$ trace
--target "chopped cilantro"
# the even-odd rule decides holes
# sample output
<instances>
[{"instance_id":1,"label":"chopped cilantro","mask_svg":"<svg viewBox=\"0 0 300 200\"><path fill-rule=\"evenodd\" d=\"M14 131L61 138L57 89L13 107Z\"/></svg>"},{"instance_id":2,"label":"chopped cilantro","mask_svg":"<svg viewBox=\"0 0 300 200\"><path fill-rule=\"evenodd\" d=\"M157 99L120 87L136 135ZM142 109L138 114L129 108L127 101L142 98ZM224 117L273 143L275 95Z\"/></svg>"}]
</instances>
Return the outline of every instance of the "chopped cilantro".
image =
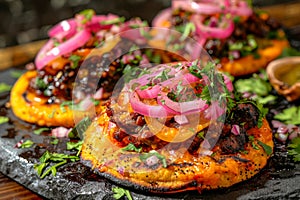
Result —
<instances>
[{"instance_id":1,"label":"chopped cilantro","mask_svg":"<svg viewBox=\"0 0 300 200\"><path fill-rule=\"evenodd\" d=\"M33 131L34 134L39 135L43 132L45 131L49 131L50 129L51 128L42 127L44 128L40 128Z\"/></svg>"},{"instance_id":2,"label":"chopped cilantro","mask_svg":"<svg viewBox=\"0 0 300 200\"><path fill-rule=\"evenodd\" d=\"M197 136L198 138L205 139L204 135L205 133L206 132L202 131L198 133Z\"/></svg>"},{"instance_id":3,"label":"chopped cilantro","mask_svg":"<svg viewBox=\"0 0 300 200\"><path fill-rule=\"evenodd\" d=\"M258 140L257 139L257 143L261 146L262 146L264 150L268 156L272 154L273 151L272 148L268 145Z\"/></svg>"},{"instance_id":4,"label":"chopped cilantro","mask_svg":"<svg viewBox=\"0 0 300 200\"><path fill-rule=\"evenodd\" d=\"M9 121L9 118L4 116L0 116L0 124L1 124L5 123Z\"/></svg>"},{"instance_id":5,"label":"chopped cilantro","mask_svg":"<svg viewBox=\"0 0 300 200\"><path fill-rule=\"evenodd\" d=\"M6 92L11 90L12 86L9 85L5 83L0 83L0 93Z\"/></svg>"},{"instance_id":6,"label":"chopped cilantro","mask_svg":"<svg viewBox=\"0 0 300 200\"><path fill-rule=\"evenodd\" d=\"M126 196L128 200L133 200L131 195L129 191L129 190L124 189L119 187L113 187L112 190L114 194L113 193L113 198L118 200L119 199L123 197L124 196Z\"/></svg>"},{"instance_id":7,"label":"chopped cilantro","mask_svg":"<svg viewBox=\"0 0 300 200\"><path fill-rule=\"evenodd\" d=\"M105 25L109 25L121 23L125 21L125 17L117 17L119 18L115 18L110 20L101 21L100 24Z\"/></svg>"},{"instance_id":8,"label":"chopped cilantro","mask_svg":"<svg viewBox=\"0 0 300 200\"><path fill-rule=\"evenodd\" d=\"M154 150L152 150L148 153L144 153L140 155L140 159L144 162L150 157L152 156L156 156L161 162L164 168L168 167L167 166L167 164L165 156L164 156L160 154L156 151Z\"/></svg>"},{"instance_id":9,"label":"chopped cilantro","mask_svg":"<svg viewBox=\"0 0 300 200\"><path fill-rule=\"evenodd\" d=\"M68 136L70 138L78 138L82 139L83 138L83 134L89 126L91 123L91 119L88 117L83 118L69 133Z\"/></svg>"},{"instance_id":10,"label":"chopped cilantro","mask_svg":"<svg viewBox=\"0 0 300 200\"><path fill-rule=\"evenodd\" d=\"M95 11L92 9L86 9L84 10L79 13L80 15L84 16L84 20L83 18L81 22L83 24L85 24L92 19L92 18L95 14Z\"/></svg>"},{"instance_id":11,"label":"chopped cilantro","mask_svg":"<svg viewBox=\"0 0 300 200\"><path fill-rule=\"evenodd\" d=\"M50 143L53 145L57 145L59 143L59 139L57 138L52 138L52 141Z\"/></svg>"},{"instance_id":12,"label":"chopped cilantro","mask_svg":"<svg viewBox=\"0 0 300 200\"><path fill-rule=\"evenodd\" d=\"M81 56L79 56L74 54L72 55L68 58L72 63L71 66L72 70L73 69L77 68L80 60L81 60Z\"/></svg>"},{"instance_id":13,"label":"chopped cilantro","mask_svg":"<svg viewBox=\"0 0 300 200\"><path fill-rule=\"evenodd\" d=\"M140 90L144 90L149 88L150 86L147 84L148 85L140 86Z\"/></svg>"},{"instance_id":14,"label":"chopped cilantro","mask_svg":"<svg viewBox=\"0 0 300 200\"><path fill-rule=\"evenodd\" d=\"M245 95L250 95L250 98L262 104L271 103L269 102L273 102L278 98L275 96L270 94L272 87L267 78L265 71L261 71L261 74L253 74L251 78L245 79L240 79L235 82L235 87L237 91ZM252 86L255 85L255 87Z\"/></svg>"},{"instance_id":15,"label":"chopped cilantro","mask_svg":"<svg viewBox=\"0 0 300 200\"><path fill-rule=\"evenodd\" d=\"M34 142L30 140L27 140L21 144L20 147L21 148L29 148L33 146Z\"/></svg>"},{"instance_id":16,"label":"chopped cilantro","mask_svg":"<svg viewBox=\"0 0 300 200\"><path fill-rule=\"evenodd\" d=\"M70 109L74 110L78 109L78 105L74 104L74 102L72 101L63 101L60 105L60 109L63 113L66 112L65 106L69 107Z\"/></svg>"},{"instance_id":17,"label":"chopped cilantro","mask_svg":"<svg viewBox=\"0 0 300 200\"><path fill-rule=\"evenodd\" d=\"M168 72L170 72L170 70L163 70L162 72L157 75L154 79L160 79L161 82L165 81L169 79Z\"/></svg>"},{"instance_id":18,"label":"chopped cilantro","mask_svg":"<svg viewBox=\"0 0 300 200\"><path fill-rule=\"evenodd\" d=\"M195 31L196 29L195 24L192 22L187 22L189 23L185 24L182 36L180 37L180 41L182 41L186 39L190 34L191 33Z\"/></svg>"},{"instance_id":19,"label":"chopped cilantro","mask_svg":"<svg viewBox=\"0 0 300 200\"><path fill-rule=\"evenodd\" d=\"M198 65L193 63L193 65L191 65L188 69L191 74L201 79L202 78L201 71L198 66Z\"/></svg>"},{"instance_id":20,"label":"chopped cilantro","mask_svg":"<svg viewBox=\"0 0 300 200\"><path fill-rule=\"evenodd\" d=\"M45 90L47 87L47 85L44 81L44 80L38 77L37 77L35 81L36 87L41 90Z\"/></svg>"},{"instance_id":21,"label":"chopped cilantro","mask_svg":"<svg viewBox=\"0 0 300 200\"><path fill-rule=\"evenodd\" d=\"M131 143L129 143L126 147L122 148L122 151L130 151L141 152L142 151L142 147L139 148L135 147L135 145Z\"/></svg>"},{"instance_id":22,"label":"chopped cilantro","mask_svg":"<svg viewBox=\"0 0 300 200\"><path fill-rule=\"evenodd\" d=\"M259 150L259 148L255 142L254 140L254 136L248 136L248 137L251 142L252 147L256 150Z\"/></svg>"},{"instance_id":23,"label":"chopped cilantro","mask_svg":"<svg viewBox=\"0 0 300 200\"><path fill-rule=\"evenodd\" d=\"M147 69L142 69L138 67L132 66L128 64L127 64L124 69L123 71L124 77L123 75L125 83L127 83L131 80L135 78L137 78L145 74L149 73Z\"/></svg>"},{"instance_id":24,"label":"chopped cilantro","mask_svg":"<svg viewBox=\"0 0 300 200\"><path fill-rule=\"evenodd\" d=\"M57 168L65 164L70 161L73 162L80 160L78 156L74 156L70 155L55 153L51 153L48 151L46 151L39 160L40 162L39 164L35 164L34 167L41 179L42 179L49 174L52 173L53 176L55 176L57 171ZM49 167L50 164L51 163L57 163L50 166ZM47 168L48 166L48 169L45 168Z\"/></svg>"},{"instance_id":25,"label":"chopped cilantro","mask_svg":"<svg viewBox=\"0 0 300 200\"><path fill-rule=\"evenodd\" d=\"M300 123L300 107L298 107L294 106L287 108L282 111L282 112L275 115L274 118L275 119L279 120L285 123L286 124L290 124L299 125Z\"/></svg>"},{"instance_id":26,"label":"chopped cilantro","mask_svg":"<svg viewBox=\"0 0 300 200\"><path fill-rule=\"evenodd\" d=\"M74 143L76 142L67 142L67 150L77 149L76 150L78 151L76 155L77 156L79 156L80 153L82 148L83 141L77 141L79 142Z\"/></svg>"},{"instance_id":27,"label":"chopped cilantro","mask_svg":"<svg viewBox=\"0 0 300 200\"><path fill-rule=\"evenodd\" d=\"M293 156L293 160L296 162L299 162L300 160L300 137L295 137L297 138L294 138L288 146L288 155Z\"/></svg>"}]
</instances>

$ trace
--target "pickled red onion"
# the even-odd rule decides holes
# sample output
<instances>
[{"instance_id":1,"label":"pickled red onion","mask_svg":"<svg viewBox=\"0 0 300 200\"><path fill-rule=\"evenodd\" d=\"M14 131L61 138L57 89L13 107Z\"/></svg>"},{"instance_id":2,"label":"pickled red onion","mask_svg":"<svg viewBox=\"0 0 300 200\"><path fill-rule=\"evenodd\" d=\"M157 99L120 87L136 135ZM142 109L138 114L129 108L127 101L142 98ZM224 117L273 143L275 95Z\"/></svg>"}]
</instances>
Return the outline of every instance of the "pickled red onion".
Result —
<instances>
[{"instance_id":1,"label":"pickled red onion","mask_svg":"<svg viewBox=\"0 0 300 200\"><path fill-rule=\"evenodd\" d=\"M160 90L160 87L158 85L154 85L156 86L153 86L143 90L139 88L136 91L140 98L147 99L156 98Z\"/></svg>"},{"instance_id":2,"label":"pickled red onion","mask_svg":"<svg viewBox=\"0 0 300 200\"><path fill-rule=\"evenodd\" d=\"M149 105L142 102L139 98L136 92L133 92L130 97L130 104L134 111L142 115L146 116L150 116L155 117L157 118L170 116L171 114L161 106L159 105Z\"/></svg>"},{"instance_id":3,"label":"pickled red onion","mask_svg":"<svg viewBox=\"0 0 300 200\"><path fill-rule=\"evenodd\" d=\"M172 9L182 9L188 11L194 12L198 14L205 14L209 15L218 13L222 13L223 10L221 4L220 6L219 2L214 3L212 2L201 3L193 1L179 0L173 0L172 3Z\"/></svg>"},{"instance_id":4,"label":"pickled red onion","mask_svg":"<svg viewBox=\"0 0 300 200\"><path fill-rule=\"evenodd\" d=\"M196 28L196 32L200 35L205 38L214 38L223 39L228 37L233 33L234 29L234 25L233 21L224 17L226 19L224 20L227 26L225 28L217 27L213 27L205 26L202 21L202 18L196 15L195 14L192 18L192 20L195 24Z\"/></svg>"},{"instance_id":5,"label":"pickled red onion","mask_svg":"<svg viewBox=\"0 0 300 200\"><path fill-rule=\"evenodd\" d=\"M60 56L73 51L78 48L82 46L88 41L91 36L91 33L86 30L82 30L78 32L75 35L65 42L61 44L58 46L54 47L54 43L53 38L49 40L46 44L39 52L36 57L35 62L36 67L39 71L41 69L54 59Z\"/></svg>"},{"instance_id":6,"label":"pickled red onion","mask_svg":"<svg viewBox=\"0 0 300 200\"><path fill-rule=\"evenodd\" d=\"M173 110L176 112L184 114L187 113L200 112L206 108L206 101L205 101L201 99L197 99L192 101L178 102L174 101L169 98L165 92L161 92L159 98L158 98L160 102L164 102L164 105Z\"/></svg>"},{"instance_id":7,"label":"pickled red onion","mask_svg":"<svg viewBox=\"0 0 300 200\"><path fill-rule=\"evenodd\" d=\"M62 21L58 24L51 28L48 32L48 36L52 38L53 37L57 38L62 39L65 37L68 38L76 33L77 25L75 19L70 19L68 20L64 20Z\"/></svg>"}]
</instances>

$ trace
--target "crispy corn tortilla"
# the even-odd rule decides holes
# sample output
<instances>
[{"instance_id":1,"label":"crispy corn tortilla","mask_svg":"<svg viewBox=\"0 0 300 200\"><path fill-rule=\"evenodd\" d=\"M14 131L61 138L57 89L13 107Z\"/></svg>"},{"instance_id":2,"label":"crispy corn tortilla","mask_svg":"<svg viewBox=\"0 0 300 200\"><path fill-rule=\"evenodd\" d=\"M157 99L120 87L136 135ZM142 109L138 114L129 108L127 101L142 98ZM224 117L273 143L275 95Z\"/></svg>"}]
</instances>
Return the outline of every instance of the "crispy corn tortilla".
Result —
<instances>
[{"instance_id":1,"label":"crispy corn tortilla","mask_svg":"<svg viewBox=\"0 0 300 200\"><path fill-rule=\"evenodd\" d=\"M158 153L166 157L167 167L151 168L141 162L140 153L129 151L124 151L110 139L111 132L115 130L110 124L108 115L103 113L94 121L86 132L81 154L82 159L86 162L101 175L116 182L121 185L128 186L148 192L159 193L172 193L189 190L196 190L200 191L226 187L231 186L239 182L249 179L260 171L266 164L269 157L261 146L254 142L259 149L254 149L252 142L247 143L245 149L248 153L223 154L218 146L213 148L214 156L194 156L188 153L187 151L175 160L170 159L172 156L169 151L162 150ZM261 128L253 128L249 130L248 134L253 136L255 141L260 141L273 148L272 133L267 121L263 119L263 124Z\"/></svg>"},{"instance_id":2,"label":"crispy corn tortilla","mask_svg":"<svg viewBox=\"0 0 300 200\"><path fill-rule=\"evenodd\" d=\"M13 87L11 91L10 101L13 112L17 117L25 121L30 123L34 123L40 126L57 126L72 127L81 119L87 116L92 116L96 114L94 110L82 111L73 110L66 106L65 105L63 109L60 104L52 103L54 104L47 104L45 100L41 97L36 96L36 94L29 91L27 91L31 79L35 78L37 75L37 71L26 71L17 81ZM95 109L97 110L97 106Z\"/></svg>"}]
</instances>

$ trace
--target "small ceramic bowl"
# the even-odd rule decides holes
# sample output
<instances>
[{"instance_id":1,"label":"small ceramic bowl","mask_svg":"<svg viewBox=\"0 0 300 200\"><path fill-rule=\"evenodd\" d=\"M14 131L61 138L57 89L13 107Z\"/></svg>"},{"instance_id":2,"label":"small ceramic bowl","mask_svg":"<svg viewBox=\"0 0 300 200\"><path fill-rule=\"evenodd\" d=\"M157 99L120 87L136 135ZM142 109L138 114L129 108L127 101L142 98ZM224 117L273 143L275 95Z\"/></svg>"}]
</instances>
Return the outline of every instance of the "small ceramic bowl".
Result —
<instances>
[{"instance_id":1,"label":"small ceramic bowl","mask_svg":"<svg viewBox=\"0 0 300 200\"><path fill-rule=\"evenodd\" d=\"M269 78L270 82L277 92L282 95L285 96L288 101L294 101L300 98L300 56L295 56L297 57L289 57L278 59L274 61L271 62L267 67L267 74Z\"/></svg>"}]
</instances>

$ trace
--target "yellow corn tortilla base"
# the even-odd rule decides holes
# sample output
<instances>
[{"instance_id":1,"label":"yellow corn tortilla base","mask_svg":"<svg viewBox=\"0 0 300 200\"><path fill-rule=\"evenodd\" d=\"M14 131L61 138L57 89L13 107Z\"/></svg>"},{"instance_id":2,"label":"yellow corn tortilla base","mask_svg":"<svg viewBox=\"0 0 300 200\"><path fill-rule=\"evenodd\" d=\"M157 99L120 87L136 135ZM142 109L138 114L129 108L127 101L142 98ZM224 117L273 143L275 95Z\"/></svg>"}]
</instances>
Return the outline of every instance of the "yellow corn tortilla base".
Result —
<instances>
[{"instance_id":1,"label":"yellow corn tortilla base","mask_svg":"<svg viewBox=\"0 0 300 200\"><path fill-rule=\"evenodd\" d=\"M168 165L166 168L161 167L156 169L150 169L144 165L137 167L134 163L141 162L139 154L135 152L124 151L113 144L109 138L108 130L113 131L113 129L108 129L109 125L109 118L105 113L97 118L92 124L86 132L81 154L83 160L88 161L97 172L106 177L120 184L140 189L144 191L156 193L173 193L190 190L196 190L200 191L228 187L252 177L260 171L266 164L269 157L261 146L256 142L258 140L268 145L273 149L272 133L268 123L265 119L263 125L260 129L254 127L249 131L249 135L253 135L255 139L255 143L259 148L258 150L254 149L251 143L247 143L245 151L248 153L240 153L229 155L223 155L218 146L215 146L213 150L215 154L213 158L209 156L195 157L191 155L187 152L176 160L171 162L167 159L170 157L169 151L163 151L159 154L166 156ZM244 162L234 159L233 156L236 156L242 159L249 160L249 162ZM123 169L121 173L119 169L121 166ZM217 160L225 160L220 162Z\"/></svg>"},{"instance_id":2,"label":"yellow corn tortilla base","mask_svg":"<svg viewBox=\"0 0 300 200\"><path fill-rule=\"evenodd\" d=\"M248 75L257 72L261 69L265 68L269 62L270 62L275 59L282 53L283 49L289 46L289 42L286 40L272 40L272 46L263 49L259 49L257 53L261 56L260 57L255 59L253 55L249 55L236 60L231 61L227 61L221 60L221 65L220 70L223 71L227 72L234 76L239 76Z\"/></svg>"},{"instance_id":3,"label":"yellow corn tortilla base","mask_svg":"<svg viewBox=\"0 0 300 200\"><path fill-rule=\"evenodd\" d=\"M81 119L87 116L92 116L96 114L91 111L85 111L87 112L79 111L75 111L68 108L70 107L65 106L63 111L60 107L60 104L49 104L34 102L28 102L24 99L23 95L25 92L29 93L31 92L27 91L29 84L31 79L37 76L37 71L28 71L21 76L17 81L13 87L11 91L10 101L12 110L15 115L19 118L27 122L36 124L40 126L55 126L72 127ZM31 95L36 95L31 93Z\"/></svg>"}]
</instances>

